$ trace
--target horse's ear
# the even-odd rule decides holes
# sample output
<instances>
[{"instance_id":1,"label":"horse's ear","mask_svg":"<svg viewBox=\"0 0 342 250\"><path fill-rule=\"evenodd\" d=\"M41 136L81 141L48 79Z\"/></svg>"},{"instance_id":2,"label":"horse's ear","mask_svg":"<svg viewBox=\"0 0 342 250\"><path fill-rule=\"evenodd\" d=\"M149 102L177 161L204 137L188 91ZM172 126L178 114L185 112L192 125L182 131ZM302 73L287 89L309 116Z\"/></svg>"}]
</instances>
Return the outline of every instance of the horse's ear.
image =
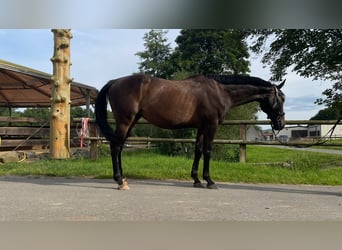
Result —
<instances>
[{"instance_id":1,"label":"horse's ear","mask_svg":"<svg viewBox=\"0 0 342 250\"><path fill-rule=\"evenodd\" d=\"M279 89L280 89L284 86L286 79L285 79L276 87Z\"/></svg>"}]
</instances>

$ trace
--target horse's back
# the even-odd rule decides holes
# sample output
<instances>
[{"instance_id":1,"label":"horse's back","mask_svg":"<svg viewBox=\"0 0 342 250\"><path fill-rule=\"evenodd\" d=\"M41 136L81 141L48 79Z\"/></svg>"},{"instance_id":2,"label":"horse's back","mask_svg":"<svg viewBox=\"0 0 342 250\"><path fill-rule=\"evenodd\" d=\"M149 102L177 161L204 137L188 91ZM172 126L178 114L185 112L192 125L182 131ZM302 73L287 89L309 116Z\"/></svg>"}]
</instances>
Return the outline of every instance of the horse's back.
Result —
<instances>
[{"instance_id":1,"label":"horse's back","mask_svg":"<svg viewBox=\"0 0 342 250\"><path fill-rule=\"evenodd\" d=\"M109 98L113 113L116 119L124 120L139 115L155 125L164 128L199 127L201 123L213 120L217 115L217 108L215 104L217 101L217 87L212 81L204 83L205 78L192 78L179 81L168 80L149 76L147 75L139 74L116 79L109 90Z\"/></svg>"}]
</instances>

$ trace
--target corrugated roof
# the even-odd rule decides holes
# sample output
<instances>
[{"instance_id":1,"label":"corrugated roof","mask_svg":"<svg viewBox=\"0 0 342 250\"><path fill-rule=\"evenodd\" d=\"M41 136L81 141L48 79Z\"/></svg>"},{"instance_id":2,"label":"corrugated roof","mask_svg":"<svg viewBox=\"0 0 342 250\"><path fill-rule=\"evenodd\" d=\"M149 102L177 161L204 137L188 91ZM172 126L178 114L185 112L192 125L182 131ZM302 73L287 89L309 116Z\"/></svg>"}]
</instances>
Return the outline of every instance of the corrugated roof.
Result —
<instances>
[{"instance_id":1,"label":"corrugated roof","mask_svg":"<svg viewBox=\"0 0 342 250\"><path fill-rule=\"evenodd\" d=\"M0 59L0 107L50 107L51 103L50 99L51 95L51 74L43 72L30 68L5 61ZM90 104L94 104L97 96L98 90L94 87L72 81L70 88L71 106L79 106L86 105L87 99L87 93L89 93L90 100Z\"/></svg>"}]
</instances>

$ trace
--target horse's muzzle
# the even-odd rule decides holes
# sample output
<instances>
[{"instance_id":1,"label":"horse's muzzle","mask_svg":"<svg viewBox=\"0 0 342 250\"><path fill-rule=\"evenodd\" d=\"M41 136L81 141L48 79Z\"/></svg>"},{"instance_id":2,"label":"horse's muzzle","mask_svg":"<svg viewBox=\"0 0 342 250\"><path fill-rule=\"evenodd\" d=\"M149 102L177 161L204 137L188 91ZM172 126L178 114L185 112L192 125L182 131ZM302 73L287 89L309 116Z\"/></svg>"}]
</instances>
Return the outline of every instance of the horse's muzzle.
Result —
<instances>
[{"instance_id":1,"label":"horse's muzzle","mask_svg":"<svg viewBox=\"0 0 342 250\"><path fill-rule=\"evenodd\" d=\"M284 128L285 124L285 114L286 113L282 112L278 114L275 118L271 119L272 123L272 128L275 130L282 130Z\"/></svg>"}]
</instances>

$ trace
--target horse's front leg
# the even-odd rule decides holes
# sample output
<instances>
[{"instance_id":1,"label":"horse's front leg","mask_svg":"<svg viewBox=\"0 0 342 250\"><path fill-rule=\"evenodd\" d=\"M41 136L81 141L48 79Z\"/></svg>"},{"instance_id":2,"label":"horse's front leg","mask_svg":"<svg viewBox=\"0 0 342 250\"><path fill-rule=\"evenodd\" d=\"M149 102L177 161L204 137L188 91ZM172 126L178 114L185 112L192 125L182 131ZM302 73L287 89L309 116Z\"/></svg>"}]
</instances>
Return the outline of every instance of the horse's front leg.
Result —
<instances>
[{"instance_id":1,"label":"horse's front leg","mask_svg":"<svg viewBox=\"0 0 342 250\"><path fill-rule=\"evenodd\" d=\"M203 179L207 181L207 188L212 189L217 189L217 187L213 180L211 179L210 174L210 165L211 149L209 150L204 150L203 154L204 158L203 167Z\"/></svg>"},{"instance_id":2,"label":"horse's front leg","mask_svg":"<svg viewBox=\"0 0 342 250\"><path fill-rule=\"evenodd\" d=\"M196 187L202 188L204 187L198 177L198 171L199 163L203 150L203 134L198 131L197 134L195 148L195 152L194 159L191 172L191 177L193 178L194 182L193 186Z\"/></svg>"},{"instance_id":3,"label":"horse's front leg","mask_svg":"<svg viewBox=\"0 0 342 250\"><path fill-rule=\"evenodd\" d=\"M204 159L203 164L203 179L207 181L207 188L212 189L217 189L217 187L213 180L211 179L210 174L210 162L212 146L213 141L215 132L217 127L213 127L215 126L208 128L208 133L204 135L203 154Z\"/></svg>"}]
</instances>

